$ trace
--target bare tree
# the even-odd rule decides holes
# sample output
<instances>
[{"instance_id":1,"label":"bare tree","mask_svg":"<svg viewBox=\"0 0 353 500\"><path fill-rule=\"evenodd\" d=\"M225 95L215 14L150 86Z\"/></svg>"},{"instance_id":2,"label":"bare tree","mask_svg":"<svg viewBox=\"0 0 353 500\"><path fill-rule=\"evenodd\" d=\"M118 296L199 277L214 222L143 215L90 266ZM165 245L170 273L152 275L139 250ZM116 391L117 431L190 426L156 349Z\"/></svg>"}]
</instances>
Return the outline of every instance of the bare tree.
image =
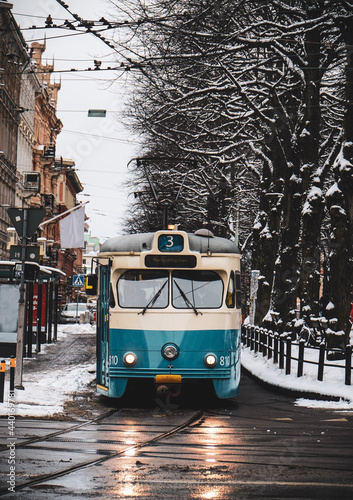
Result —
<instances>
[{"instance_id":1,"label":"bare tree","mask_svg":"<svg viewBox=\"0 0 353 500\"><path fill-rule=\"evenodd\" d=\"M323 246L328 246L323 234L330 212L336 251L332 253L330 264L330 292L340 318L346 316L352 283L342 273L341 255L351 277L351 225L353 213L350 180L351 118L351 2L318 0L222 1L154 1L147 3L131 0L118 13L127 17L131 38L117 42L131 68L140 70L134 80L135 92L128 108L128 115L133 128L144 137L143 156L195 159L198 167L187 178L176 216L181 224L194 219L199 225L203 219L222 235L231 234L239 207L247 209L247 217L242 218L242 240L252 246L253 268L260 271L256 320L259 324L270 308L279 312L285 328L289 328L292 310L300 298L302 312L307 319L319 313L320 269ZM182 183L183 171L176 169L163 181L166 192L172 183ZM145 172L137 169L134 183L140 184ZM343 84L346 80L346 109L344 121ZM333 168L341 143L342 127L344 131L345 142ZM336 175L336 187L325 194L333 179ZM339 301L338 292L343 285L345 298ZM347 211L344 218L338 206ZM338 193L343 204L337 204Z\"/></svg>"}]
</instances>

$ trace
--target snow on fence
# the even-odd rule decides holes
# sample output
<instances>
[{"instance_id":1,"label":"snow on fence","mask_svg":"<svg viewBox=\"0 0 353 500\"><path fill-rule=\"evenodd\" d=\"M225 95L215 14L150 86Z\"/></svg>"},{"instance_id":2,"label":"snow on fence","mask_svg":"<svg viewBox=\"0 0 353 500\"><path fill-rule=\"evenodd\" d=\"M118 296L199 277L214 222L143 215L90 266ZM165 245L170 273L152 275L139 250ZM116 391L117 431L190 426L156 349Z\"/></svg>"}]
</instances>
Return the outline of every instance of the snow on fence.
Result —
<instances>
[{"instance_id":1,"label":"snow on fence","mask_svg":"<svg viewBox=\"0 0 353 500\"><path fill-rule=\"evenodd\" d=\"M337 362L325 361L326 344L323 342L317 347L305 345L305 340L293 341L290 335L285 334L281 335L276 332L255 326L251 325L242 325L242 339L243 345L256 353L259 353L278 364L280 369L285 369L286 375L291 375L293 366L292 360L297 362L297 377L303 376L304 364L313 365L317 365L317 379L323 382L325 366L331 369L337 369L344 372L345 385L351 385L352 359L352 345L347 345L344 352L344 359Z\"/></svg>"}]
</instances>

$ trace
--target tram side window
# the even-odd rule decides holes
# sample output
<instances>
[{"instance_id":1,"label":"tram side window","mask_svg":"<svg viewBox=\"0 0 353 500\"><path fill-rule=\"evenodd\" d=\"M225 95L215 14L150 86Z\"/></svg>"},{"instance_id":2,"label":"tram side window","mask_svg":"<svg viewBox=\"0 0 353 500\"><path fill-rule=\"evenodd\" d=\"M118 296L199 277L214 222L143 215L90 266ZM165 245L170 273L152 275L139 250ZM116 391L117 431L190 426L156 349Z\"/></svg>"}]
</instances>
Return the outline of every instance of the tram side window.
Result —
<instances>
[{"instance_id":1,"label":"tram side window","mask_svg":"<svg viewBox=\"0 0 353 500\"><path fill-rule=\"evenodd\" d=\"M235 306L235 284L234 273L235 272L231 271L226 298L226 304L228 308L234 308Z\"/></svg>"},{"instance_id":2,"label":"tram side window","mask_svg":"<svg viewBox=\"0 0 353 500\"><path fill-rule=\"evenodd\" d=\"M235 279L236 297L236 307L237 309L241 309L241 282L240 273L241 272L237 271L235 273Z\"/></svg>"},{"instance_id":3,"label":"tram side window","mask_svg":"<svg viewBox=\"0 0 353 500\"><path fill-rule=\"evenodd\" d=\"M122 274L117 283L117 293L119 306L123 308L143 308L147 306L151 308L164 308L168 306L169 296L168 288L169 274L167 270L129 270Z\"/></svg>"},{"instance_id":4,"label":"tram side window","mask_svg":"<svg viewBox=\"0 0 353 500\"><path fill-rule=\"evenodd\" d=\"M172 272L173 306L176 308L185 309L193 306L197 308L220 308L222 304L223 290L223 283L221 278L215 271L187 271L181 270Z\"/></svg>"}]
</instances>

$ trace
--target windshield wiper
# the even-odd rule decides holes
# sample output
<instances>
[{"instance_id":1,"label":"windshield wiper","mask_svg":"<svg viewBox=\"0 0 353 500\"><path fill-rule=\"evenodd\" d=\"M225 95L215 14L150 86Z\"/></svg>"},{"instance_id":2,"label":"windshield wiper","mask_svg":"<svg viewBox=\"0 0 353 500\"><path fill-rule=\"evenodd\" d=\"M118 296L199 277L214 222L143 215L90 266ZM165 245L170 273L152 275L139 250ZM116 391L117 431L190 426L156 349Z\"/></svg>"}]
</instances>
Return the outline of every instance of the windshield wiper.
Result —
<instances>
[{"instance_id":1,"label":"windshield wiper","mask_svg":"<svg viewBox=\"0 0 353 500\"><path fill-rule=\"evenodd\" d=\"M147 304L143 309L143 310L138 313L144 315L147 309L153 306L161 294L164 288L168 281L168 278L161 287Z\"/></svg>"},{"instance_id":2,"label":"windshield wiper","mask_svg":"<svg viewBox=\"0 0 353 500\"><path fill-rule=\"evenodd\" d=\"M173 280L179 291L183 299L187 305L193 309L196 315L200 314L201 316L202 314L202 312L197 309L187 297L185 293L181 288L178 283L177 283L174 278L174 280Z\"/></svg>"}]
</instances>

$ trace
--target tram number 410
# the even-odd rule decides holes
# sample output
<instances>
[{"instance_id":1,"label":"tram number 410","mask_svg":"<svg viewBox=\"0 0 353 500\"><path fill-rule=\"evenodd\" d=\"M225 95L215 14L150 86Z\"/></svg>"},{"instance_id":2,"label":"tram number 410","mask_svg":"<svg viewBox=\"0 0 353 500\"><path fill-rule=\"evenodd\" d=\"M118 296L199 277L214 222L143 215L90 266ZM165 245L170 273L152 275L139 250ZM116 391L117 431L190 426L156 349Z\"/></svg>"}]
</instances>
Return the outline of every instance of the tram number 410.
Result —
<instances>
[{"instance_id":1,"label":"tram number 410","mask_svg":"<svg viewBox=\"0 0 353 500\"><path fill-rule=\"evenodd\" d=\"M116 355L110 355L109 358L109 366L114 366L118 365L118 356Z\"/></svg>"}]
</instances>

